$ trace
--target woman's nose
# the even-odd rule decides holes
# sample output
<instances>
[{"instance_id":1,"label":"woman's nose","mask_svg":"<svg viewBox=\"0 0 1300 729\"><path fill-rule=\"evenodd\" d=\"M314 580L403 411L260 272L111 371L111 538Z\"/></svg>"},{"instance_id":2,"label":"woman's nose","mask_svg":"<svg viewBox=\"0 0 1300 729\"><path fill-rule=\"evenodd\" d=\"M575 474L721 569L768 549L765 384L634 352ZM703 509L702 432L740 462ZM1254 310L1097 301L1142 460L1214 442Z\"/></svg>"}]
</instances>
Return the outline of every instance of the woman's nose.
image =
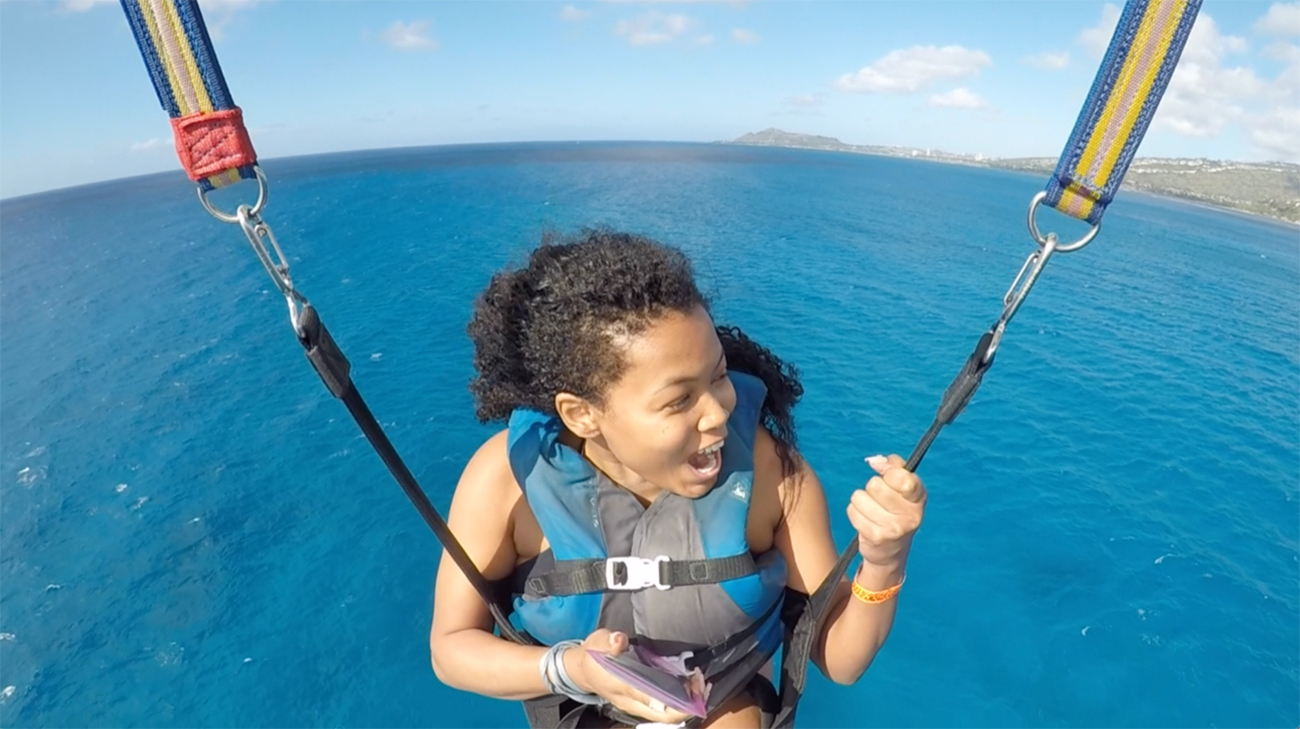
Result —
<instances>
[{"instance_id":1,"label":"woman's nose","mask_svg":"<svg viewBox=\"0 0 1300 729\"><path fill-rule=\"evenodd\" d=\"M729 417L729 412L715 395L709 394L703 398L704 411L699 423L699 431L706 432L723 428Z\"/></svg>"}]
</instances>

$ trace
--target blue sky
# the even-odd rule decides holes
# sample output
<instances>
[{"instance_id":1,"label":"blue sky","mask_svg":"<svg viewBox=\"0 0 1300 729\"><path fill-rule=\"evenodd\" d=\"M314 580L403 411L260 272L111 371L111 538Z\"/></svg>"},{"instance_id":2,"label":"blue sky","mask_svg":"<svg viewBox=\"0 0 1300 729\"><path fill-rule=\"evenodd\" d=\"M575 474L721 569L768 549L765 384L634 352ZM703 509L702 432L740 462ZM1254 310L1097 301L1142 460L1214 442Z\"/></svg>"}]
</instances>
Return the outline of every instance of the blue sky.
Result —
<instances>
[{"instance_id":1,"label":"blue sky","mask_svg":"<svg viewBox=\"0 0 1300 729\"><path fill-rule=\"evenodd\" d=\"M834 136L848 143L901 145L998 156L1058 156L1121 8L1103 1L961 2L594 1L590 2L308 2L300 0L206 0L201 3L228 82L262 158L366 148L526 140L723 140L769 127ZM178 167L165 114L158 103L116 0L0 0L0 198ZM1206 0L1184 57L1139 155L1300 162L1300 3Z\"/></svg>"}]
</instances>

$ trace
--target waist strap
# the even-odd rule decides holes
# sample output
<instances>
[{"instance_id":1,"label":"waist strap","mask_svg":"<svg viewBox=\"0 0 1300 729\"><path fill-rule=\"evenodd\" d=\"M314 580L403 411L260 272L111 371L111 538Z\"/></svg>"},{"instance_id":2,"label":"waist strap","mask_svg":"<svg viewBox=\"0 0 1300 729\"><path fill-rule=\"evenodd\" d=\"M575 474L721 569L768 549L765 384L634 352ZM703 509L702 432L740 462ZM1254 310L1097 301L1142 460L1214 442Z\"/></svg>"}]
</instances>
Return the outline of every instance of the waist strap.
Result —
<instances>
[{"instance_id":1,"label":"waist strap","mask_svg":"<svg viewBox=\"0 0 1300 729\"><path fill-rule=\"evenodd\" d=\"M672 560L666 557L651 559L636 557L622 557L588 560L557 560L554 570L538 575L532 575L523 580L526 593L539 597L562 596L614 591L633 591L650 588L667 589L674 587L720 583L754 574L759 570L752 555L747 552L729 557L687 560Z\"/></svg>"}]
</instances>

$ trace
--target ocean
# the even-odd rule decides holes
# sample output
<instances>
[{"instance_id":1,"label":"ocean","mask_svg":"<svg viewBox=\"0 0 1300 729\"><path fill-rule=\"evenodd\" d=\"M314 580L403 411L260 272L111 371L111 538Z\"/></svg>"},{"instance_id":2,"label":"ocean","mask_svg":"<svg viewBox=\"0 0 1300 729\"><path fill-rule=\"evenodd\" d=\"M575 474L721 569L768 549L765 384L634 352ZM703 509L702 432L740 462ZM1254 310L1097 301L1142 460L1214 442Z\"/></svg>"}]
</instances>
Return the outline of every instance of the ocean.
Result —
<instances>
[{"instance_id":1,"label":"ocean","mask_svg":"<svg viewBox=\"0 0 1300 729\"><path fill-rule=\"evenodd\" d=\"M439 546L351 420L304 360L279 296L237 228L209 218L179 171L0 201L0 725L48 727L524 727L520 706L441 686L430 669L427 638ZM1300 232L1296 227L1125 191L1089 247L1053 258L1006 334L994 366L966 412L939 437L919 470L931 493L892 635L867 674L850 688L814 676L800 708L800 727L1294 727L1300 724ZM600 224L677 244L690 254L719 321L735 324L800 368L807 394L796 413L801 447L827 487L837 544L848 545L847 496L870 476L865 455L910 452L976 339L999 315L1002 295L1033 247L1023 223L1028 200L1046 181L1034 175L859 155L719 145L628 143L555 143L418 148L263 161L271 185L266 217L288 255L296 281L351 359L356 384L436 506L445 511L461 467L495 427L477 424L466 385L473 372L466 327L473 299L496 269L521 261L544 233ZM1082 228L1046 210L1040 225L1076 237ZM216 199L228 208L252 193L244 184Z\"/></svg>"}]
</instances>

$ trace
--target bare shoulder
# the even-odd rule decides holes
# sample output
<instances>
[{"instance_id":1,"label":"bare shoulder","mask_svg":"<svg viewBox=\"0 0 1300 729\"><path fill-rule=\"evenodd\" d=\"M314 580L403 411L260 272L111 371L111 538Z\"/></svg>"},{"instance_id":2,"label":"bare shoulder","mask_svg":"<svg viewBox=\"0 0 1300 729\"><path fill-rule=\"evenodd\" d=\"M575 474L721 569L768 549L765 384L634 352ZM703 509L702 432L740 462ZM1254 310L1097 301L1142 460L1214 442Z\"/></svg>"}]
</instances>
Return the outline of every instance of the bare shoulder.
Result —
<instances>
[{"instance_id":1,"label":"bare shoulder","mask_svg":"<svg viewBox=\"0 0 1300 729\"><path fill-rule=\"evenodd\" d=\"M506 576L514 567L512 514L522 494L510 466L507 444L507 431L502 430L489 438L479 447L462 472L453 497L448 523L452 531L462 543L486 577L493 579Z\"/></svg>"},{"instance_id":2,"label":"bare shoulder","mask_svg":"<svg viewBox=\"0 0 1300 729\"><path fill-rule=\"evenodd\" d=\"M516 484L510 467L507 443L508 431L504 429L489 437L476 451L462 473L457 489L458 496L465 487L472 491L491 490L499 490Z\"/></svg>"},{"instance_id":3,"label":"bare shoulder","mask_svg":"<svg viewBox=\"0 0 1300 729\"><path fill-rule=\"evenodd\" d=\"M806 495L811 497L814 507L826 504L821 483L809 463L798 452L794 454L797 466L794 473L787 475L778 451L776 439L760 424L755 438L754 455L754 481L756 494L762 492L764 497L772 499L779 507L775 517L778 521L788 520L799 507L798 500Z\"/></svg>"},{"instance_id":4,"label":"bare shoulder","mask_svg":"<svg viewBox=\"0 0 1300 729\"><path fill-rule=\"evenodd\" d=\"M790 569L787 585L804 593L818 585L829 571L837 555L831 532L827 501L822 484L809 463L801 456L797 456L797 468L793 474L785 475L774 437L760 426L755 439L754 458L754 495L753 508L762 510L765 520L771 520L774 546L782 551Z\"/></svg>"}]
</instances>

